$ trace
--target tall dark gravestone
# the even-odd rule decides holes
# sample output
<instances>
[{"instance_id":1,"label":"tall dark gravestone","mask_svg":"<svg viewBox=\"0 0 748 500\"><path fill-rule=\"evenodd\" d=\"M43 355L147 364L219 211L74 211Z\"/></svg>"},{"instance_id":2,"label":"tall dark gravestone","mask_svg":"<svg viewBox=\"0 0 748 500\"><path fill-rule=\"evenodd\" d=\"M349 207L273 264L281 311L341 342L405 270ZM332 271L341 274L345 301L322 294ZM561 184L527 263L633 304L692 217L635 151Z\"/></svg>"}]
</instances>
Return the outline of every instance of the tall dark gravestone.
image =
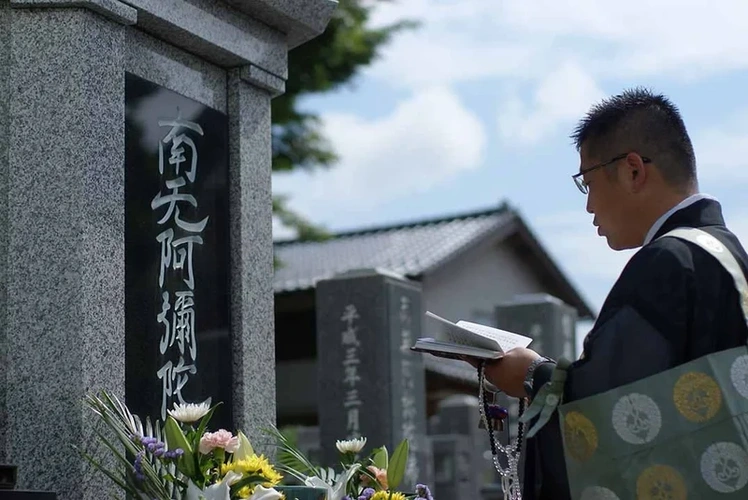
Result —
<instances>
[{"instance_id":1,"label":"tall dark gravestone","mask_svg":"<svg viewBox=\"0 0 748 500\"><path fill-rule=\"evenodd\" d=\"M232 429L232 408L231 340L229 336L228 266L229 262L228 183L228 122L225 114L128 73L125 83L126 126L125 133L125 312L126 400L133 412L163 421L175 403L211 401L222 403L214 416L213 424Z\"/></svg>"},{"instance_id":2,"label":"tall dark gravestone","mask_svg":"<svg viewBox=\"0 0 748 500\"><path fill-rule=\"evenodd\" d=\"M402 488L406 490L413 488L417 482L429 483L433 469L427 433L425 407L425 372L422 356L409 350L416 338L420 336L422 312L420 285L395 276L367 270L344 274L332 279L318 282L316 289L317 335L319 378L319 420L322 461L331 466L337 462L336 440L350 439L363 436L367 438L367 451L385 444L390 452L405 437L410 441L411 456Z\"/></svg>"}]
</instances>

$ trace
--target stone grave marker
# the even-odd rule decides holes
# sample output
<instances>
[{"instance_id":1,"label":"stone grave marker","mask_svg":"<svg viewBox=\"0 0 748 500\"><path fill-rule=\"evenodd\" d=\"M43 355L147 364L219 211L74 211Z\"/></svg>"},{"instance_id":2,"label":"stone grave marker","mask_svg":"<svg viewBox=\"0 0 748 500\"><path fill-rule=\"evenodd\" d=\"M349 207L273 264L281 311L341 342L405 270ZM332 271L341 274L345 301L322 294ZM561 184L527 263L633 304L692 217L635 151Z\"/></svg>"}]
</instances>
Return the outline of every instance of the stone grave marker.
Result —
<instances>
[{"instance_id":1,"label":"stone grave marker","mask_svg":"<svg viewBox=\"0 0 748 500\"><path fill-rule=\"evenodd\" d=\"M335 441L365 436L368 440L367 449L385 444L390 451L405 437L410 441L411 457L403 486L404 490L411 490L417 482L427 483L431 476L431 458L427 436L425 408L425 374L422 356L409 350L420 333L422 313L420 284L378 271L361 270L318 282L316 290L317 331L319 378L319 417L321 453L326 465L334 464L337 456Z\"/></svg>"},{"instance_id":2,"label":"stone grave marker","mask_svg":"<svg viewBox=\"0 0 748 500\"><path fill-rule=\"evenodd\" d=\"M435 497L453 500L472 500L480 497L480 487L474 470L470 470L474 454L473 441L470 436L454 434L431 436L431 443L433 451L434 469L434 493Z\"/></svg>"},{"instance_id":3,"label":"stone grave marker","mask_svg":"<svg viewBox=\"0 0 748 500\"><path fill-rule=\"evenodd\" d=\"M480 415L478 408L480 402L476 396L468 395L454 395L446 398L440 402L438 412L439 417L438 426L432 434L445 435L456 435L467 436L470 440L471 444L470 448L469 467L473 479L478 485L489 484L495 481L498 476L492 461L489 437L485 429L479 427Z\"/></svg>"}]
</instances>

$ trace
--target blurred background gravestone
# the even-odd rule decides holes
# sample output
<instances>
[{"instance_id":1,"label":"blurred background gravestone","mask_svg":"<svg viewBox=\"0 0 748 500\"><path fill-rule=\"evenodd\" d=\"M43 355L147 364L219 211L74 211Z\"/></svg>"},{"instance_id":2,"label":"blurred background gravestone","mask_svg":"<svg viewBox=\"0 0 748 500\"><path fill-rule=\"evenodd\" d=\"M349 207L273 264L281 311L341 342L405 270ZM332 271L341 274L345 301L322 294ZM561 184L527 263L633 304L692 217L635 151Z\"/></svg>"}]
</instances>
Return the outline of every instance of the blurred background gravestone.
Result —
<instances>
[{"instance_id":1,"label":"blurred background gravestone","mask_svg":"<svg viewBox=\"0 0 748 500\"><path fill-rule=\"evenodd\" d=\"M497 327L532 337L533 341L529 347L546 356L557 359L563 356L572 361L575 360L577 311L559 299L547 294L528 294L517 296L512 300L497 306L495 311Z\"/></svg>"},{"instance_id":2,"label":"blurred background gravestone","mask_svg":"<svg viewBox=\"0 0 748 500\"><path fill-rule=\"evenodd\" d=\"M572 361L575 359L577 310L555 297L547 294L528 294L516 296L510 301L498 305L495 310L497 327L531 337L533 341L528 347L541 354L556 359L563 356ZM510 423L504 442L517 436L517 422L519 406L516 399L507 397L503 393L498 397L498 402L509 409ZM520 471L524 466L524 449L520 464Z\"/></svg>"},{"instance_id":3,"label":"blurred background gravestone","mask_svg":"<svg viewBox=\"0 0 748 500\"><path fill-rule=\"evenodd\" d=\"M0 268L0 400L0 461L18 465L18 488L57 491L59 499L97 499L108 496L112 486L69 448L72 443L93 451L92 414L80 408L84 394L103 388L115 392L139 411L160 417L165 407L181 399L224 401L219 420L243 429L252 439L275 418L270 100L284 91L289 50L321 34L337 4L331 0L80 0L72 1L0 0L0 253L6 260Z\"/></svg>"},{"instance_id":4,"label":"blurred background gravestone","mask_svg":"<svg viewBox=\"0 0 748 500\"><path fill-rule=\"evenodd\" d=\"M329 466L337 463L336 440L365 436L368 440L366 451L385 444L391 453L402 438L410 441L411 457L401 489L410 492L417 482L431 484L431 454L427 437L425 406L425 374L422 356L409 350L415 339L420 336L422 314L420 284L378 271L360 270L318 282L316 292L320 446L322 461Z\"/></svg>"},{"instance_id":5,"label":"blurred background gravestone","mask_svg":"<svg viewBox=\"0 0 748 500\"><path fill-rule=\"evenodd\" d=\"M471 500L479 497L478 479L472 467L474 451L472 444L472 439L468 436L456 434L431 436L434 464L434 494L442 498L448 498L454 500Z\"/></svg>"},{"instance_id":6,"label":"blurred background gravestone","mask_svg":"<svg viewBox=\"0 0 748 500\"><path fill-rule=\"evenodd\" d=\"M434 449L435 471L435 486L441 495L445 495L456 500L479 498L481 485L493 483L497 474L490 458L490 445L486 431L479 427L480 414L478 410L478 398L470 395L453 395L442 400L439 405L437 422L432 436L432 445ZM468 472L466 478L464 472L465 468Z\"/></svg>"}]
</instances>

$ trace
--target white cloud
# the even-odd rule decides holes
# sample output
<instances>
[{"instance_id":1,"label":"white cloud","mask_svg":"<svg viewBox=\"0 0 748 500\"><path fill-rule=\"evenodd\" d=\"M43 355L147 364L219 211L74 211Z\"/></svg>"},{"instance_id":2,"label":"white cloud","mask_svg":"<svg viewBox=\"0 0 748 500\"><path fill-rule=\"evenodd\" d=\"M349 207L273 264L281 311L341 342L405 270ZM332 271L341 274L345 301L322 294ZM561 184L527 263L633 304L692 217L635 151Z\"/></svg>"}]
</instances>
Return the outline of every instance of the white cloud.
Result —
<instances>
[{"instance_id":1,"label":"white cloud","mask_svg":"<svg viewBox=\"0 0 748 500\"><path fill-rule=\"evenodd\" d=\"M289 228L282 223L277 217L273 217L272 224L272 232L274 240L285 240L295 238L297 235L294 229Z\"/></svg>"},{"instance_id":2,"label":"white cloud","mask_svg":"<svg viewBox=\"0 0 748 500\"><path fill-rule=\"evenodd\" d=\"M379 25L406 18L422 21L417 36L430 40L430 54L451 54L453 58L438 60L422 53L423 46L415 46L410 38L397 37L387 53L400 55L395 59L385 56L374 73L383 76L399 75L398 84L420 81L426 75L447 76L450 83L464 73L468 79L473 72L462 69L475 67L477 60L484 66L484 76L503 76L507 67L504 61L489 56L502 50L525 55L527 59L523 64L514 66L523 72L513 76L527 78L526 66L540 70L529 72L537 77L549 63L577 53L598 76L641 76L678 73L691 77L707 77L711 72L748 66L748 4L739 0L708 2L701 0L630 0L623 9L619 3L590 0L534 0L530 2L510 0L399 0L392 2L380 2L374 20ZM446 74L440 65L449 65L453 70Z\"/></svg>"},{"instance_id":3,"label":"white cloud","mask_svg":"<svg viewBox=\"0 0 748 500\"><path fill-rule=\"evenodd\" d=\"M561 64L541 81L534 92L529 107L516 97L508 100L499 111L499 132L503 139L514 144L525 145L537 142L545 136L554 132L559 125L577 119L585 113L592 104L604 97L604 93L597 85L593 78L576 63L569 61Z\"/></svg>"},{"instance_id":4,"label":"white cloud","mask_svg":"<svg viewBox=\"0 0 748 500\"><path fill-rule=\"evenodd\" d=\"M693 142L696 153L700 179L710 182L748 182L748 110L743 110L732 118L717 125L698 130L693 135Z\"/></svg>"},{"instance_id":5,"label":"white cloud","mask_svg":"<svg viewBox=\"0 0 748 500\"><path fill-rule=\"evenodd\" d=\"M322 171L311 174L275 175L273 188L275 194L292 193L291 206L305 213L314 213L318 219L327 211L351 210L364 212L379 204L405 194L425 191L450 179L462 172L476 168L482 164L486 145L486 136L482 122L465 108L455 93L441 87L432 87L423 89L398 105L391 114L381 119L367 120L351 114L323 114L326 137L330 138L336 151L341 157L340 163L328 171Z\"/></svg>"},{"instance_id":6,"label":"white cloud","mask_svg":"<svg viewBox=\"0 0 748 500\"><path fill-rule=\"evenodd\" d=\"M421 30L413 32L401 34L396 37L394 43L382 50L382 57L363 73L379 79L394 87L400 87L416 91L424 85L446 85L489 78L527 76L538 69L533 65L534 48L519 44L483 45L456 33Z\"/></svg>"},{"instance_id":7,"label":"white cloud","mask_svg":"<svg viewBox=\"0 0 748 500\"><path fill-rule=\"evenodd\" d=\"M612 80L630 82L661 76L688 81L707 78L717 73L748 67L748 3L738 0L707 2L700 0L632 0L622 9L620 3L591 0L531 0L397 0L390 2L377 2L374 24L382 25L403 19L414 19L423 23L415 32L396 36L381 58L365 73L390 85L417 91L424 84L449 85L465 82L501 80L501 85L532 90L528 102L511 93L499 106L501 137L509 142L518 141L525 145L536 142L572 117L577 117L603 95L597 83Z\"/></svg>"}]
</instances>

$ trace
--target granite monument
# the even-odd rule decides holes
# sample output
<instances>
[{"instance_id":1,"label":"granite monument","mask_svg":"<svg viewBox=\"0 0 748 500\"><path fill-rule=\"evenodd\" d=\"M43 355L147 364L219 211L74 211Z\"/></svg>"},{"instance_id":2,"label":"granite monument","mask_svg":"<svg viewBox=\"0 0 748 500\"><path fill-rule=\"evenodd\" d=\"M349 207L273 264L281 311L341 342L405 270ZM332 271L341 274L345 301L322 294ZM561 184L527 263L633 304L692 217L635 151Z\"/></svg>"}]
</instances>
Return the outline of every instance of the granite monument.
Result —
<instances>
[{"instance_id":1,"label":"granite monument","mask_svg":"<svg viewBox=\"0 0 748 500\"><path fill-rule=\"evenodd\" d=\"M95 421L81 406L84 394L104 389L135 400L127 376L148 376L151 384L170 380L170 391L159 385L146 399L161 413L162 397L168 391L169 402L180 396L226 398L230 409L223 418L257 438L261 428L275 421L270 99L283 92L287 77L287 51L322 33L337 4L333 0L0 0L0 462L18 465L18 488L56 491L59 499L91 500L107 497L112 485L71 450L71 443L95 453L92 424ZM157 177L158 160L135 164L127 122L127 110L159 113L142 118L163 139L159 120L202 120L203 137L194 128L181 128L194 143L205 147L193 172L188 141L181 137L186 161L171 176ZM184 232L171 239L171 265L162 290L158 274L154 274L153 260L136 270L130 245L148 242L146 259L157 259L155 270L161 265L161 241L154 239L167 227L158 224L172 204L161 204L183 173L199 207L180 204L180 219L187 228L176 226L176 209L166 220ZM166 336L164 352L150 353L143 373L137 370L131 340L152 331L151 347L161 349L157 301L169 292L169 313L193 307L195 336L188 315L178 318L179 328L174 342ZM142 217L158 217L155 225L137 237L128 223L128 203L139 188L150 204L159 192L151 182L165 182L157 211ZM137 82L152 92L152 108L128 108ZM174 140L165 142L166 166L175 169ZM188 246L193 245L195 283L186 272ZM202 369L220 364L231 369L210 378ZM148 139L142 145L151 155L160 153L155 141ZM184 350L182 371L162 369L170 360L173 368ZM133 285L148 287L150 297L131 294ZM137 175L149 175L143 185L129 184ZM181 110L163 104L172 97ZM185 367L196 357L195 373Z\"/></svg>"}]
</instances>

